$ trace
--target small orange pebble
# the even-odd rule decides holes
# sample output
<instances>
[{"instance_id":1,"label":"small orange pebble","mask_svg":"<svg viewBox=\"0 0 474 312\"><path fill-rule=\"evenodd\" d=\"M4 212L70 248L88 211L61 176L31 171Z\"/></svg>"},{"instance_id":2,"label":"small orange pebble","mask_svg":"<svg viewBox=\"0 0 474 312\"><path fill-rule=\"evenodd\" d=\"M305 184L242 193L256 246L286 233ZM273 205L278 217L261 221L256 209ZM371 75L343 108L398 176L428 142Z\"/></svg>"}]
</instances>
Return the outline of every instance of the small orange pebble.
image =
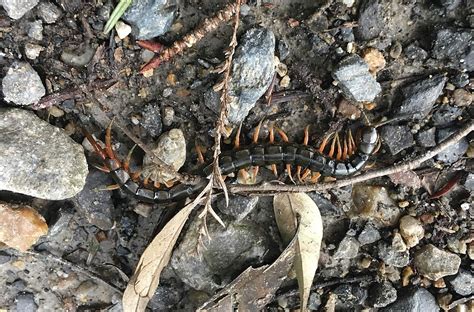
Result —
<instances>
[{"instance_id":1,"label":"small orange pebble","mask_svg":"<svg viewBox=\"0 0 474 312\"><path fill-rule=\"evenodd\" d=\"M298 27L300 23L298 20L291 18L288 21L288 26L290 26L292 28Z\"/></svg>"}]
</instances>

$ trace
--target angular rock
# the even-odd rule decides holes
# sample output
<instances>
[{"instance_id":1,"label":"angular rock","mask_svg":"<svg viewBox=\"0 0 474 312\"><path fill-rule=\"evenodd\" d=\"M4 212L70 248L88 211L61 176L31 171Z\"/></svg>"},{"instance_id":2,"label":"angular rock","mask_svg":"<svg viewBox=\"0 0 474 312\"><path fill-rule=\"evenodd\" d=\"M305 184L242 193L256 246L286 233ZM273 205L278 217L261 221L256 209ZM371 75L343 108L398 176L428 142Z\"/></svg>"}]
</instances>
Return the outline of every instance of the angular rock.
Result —
<instances>
[{"instance_id":1,"label":"angular rock","mask_svg":"<svg viewBox=\"0 0 474 312\"><path fill-rule=\"evenodd\" d=\"M417 81L403 88L401 91L403 98L401 105L397 110L397 113L409 116L412 119L421 119L428 115L437 99L442 94L446 81L447 83L447 78L442 75L439 75Z\"/></svg>"},{"instance_id":2,"label":"angular rock","mask_svg":"<svg viewBox=\"0 0 474 312\"><path fill-rule=\"evenodd\" d=\"M387 265L392 265L392 266L401 268L407 266L409 262L409 253L408 251L400 252L394 249L392 245L382 242L378 244L378 252L379 258L383 260Z\"/></svg>"},{"instance_id":3,"label":"angular rock","mask_svg":"<svg viewBox=\"0 0 474 312\"><path fill-rule=\"evenodd\" d=\"M435 135L436 129L437 128L433 127L429 129L418 133L416 140L419 145L423 147L432 147L436 145Z\"/></svg>"},{"instance_id":4,"label":"angular rock","mask_svg":"<svg viewBox=\"0 0 474 312\"><path fill-rule=\"evenodd\" d=\"M464 185L465 188L471 191L474 191L474 173L469 173L467 177L466 178Z\"/></svg>"},{"instance_id":5,"label":"angular rock","mask_svg":"<svg viewBox=\"0 0 474 312\"><path fill-rule=\"evenodd\" d=\"M344 238L339 244L338 248L334 256L335 259L351 259L356 257L358 253L360 245L360 243L352 236L348 236L348 235L344 237Z\"/></svg>"},{"instance_id":6,"label":"angular rock","mask_svg":"<svg viewBox=\"0 0 474 312\"><path fill-rule=\"evenodd\" d=\"M369 306L376 308L386 307L388 305L396 301L397 297L397 292L390 282L385 281L382 283L374 283L369 289L369 293L368 302Z\"/></svg>"},{"instance_id":7,"label":"angular rock","mask_svg":"<svg viewBox=\"0 0 474 312\"><path fill-rule=\"evenodd\" d=\"M367 296L367 289L358 285L343 284L335 288L332 292L337 296L336 303L336 311L349 311L353 309L353 307L362 304L366 300Z\"/></svg>"},{"instance_id":8,"label":"angular rock","mask_svg":"<svg viewBox=\"0 0 474 312\"><path fill-rule=\"evenodd\" d=\"M113 182L107 174L99 171L92 171L87 177L85 186L82 191L77 194L74 198L74 203L78 211L93 225L103 230L110 230L113 226L112 212L114 207L112 199L112 192L103 189L108 185L114 184Z\"/></svg>"},{"instance_id":9,"label":"angular rock","mask_svg":"<svg viewBox=\"0 0 474 312\"><path fill-rule=\"evenodd\" d=\"M392 155L396 155L403 150L408 148L414 145L414 141L413 136L409 127L408 126L404 126L386 125L380 130L380 134L383 142L387 145Z\"/></svg>"},{"instance_id":10,"label":"angular rock","mask_svg":"<svg viewBox=\"0 0 474 312\"><path fill-rule=\"evenodd\" d=\"M367 222L362 231L358 236L358 240L362 246L373 243L381 239L381 236L378 229L370 222Z\"/></svg>"},{"instance_id":11,"label":"angular rock","mask_svg":"<svg viewBox=\"0 0 474 312\"><path fill-rule=\"evenodd\" d=\"M37 7L38 15L46 22L44 23L50 24L55 23L61 15L61 11L59 7L50 2L41 2Z\"/></svg>"},{"instance_id":12,"label":"angular rock","mask_svg":"<svg viewBox=\"0 0 474 312\"><path fill-rule=\"evenodd\" d=\"M35 312L38 310L38 306L35 302L35 298L34 294L27 292L21 292L23 293L19 293L15 299L15 305L16 303L15 311L22 312Z\"/></svg>"},{"instance_id":13,"label":"angular rock","mask_svg":"<svg viewBox=\"0 0 474 312\"><path fill-rule=\"evenodd\" d=\"M444 126L456 121L458 117L462 115L463 110L460 108L447 105L443 105L437 110L436 110L432 117L433 124L436 126Z\"/></svg>"},{"instance_id":14,"label":"angular rock","mask_svg":"<svg viewBox=\"0 0 474 312\"><path fill-rule=\"evenodd\" d=\"M353 204L348 214L351 217L360 217L365 219L374 220L388 226L396 224L400 213L400 209L393 201L384 187L378 186L372 186L361 184L357 184L353 186L352 193L352 200Z\"/></svg>"},{"instance_id":15,"label":"angular rock","mask_svg":"<svg viewBox=\"0 0 474 312\"><path fill-rule=\"evenodd\" d=\"M272 31L264 28L254 28L249 30L243 35L235 52L234 60L232 64L231 76L229 82L229 97L228 120L230 123L237 124L245 119L250 110L254 107L257 101L267 90L273 78L275 70L274 65L275 37Z\"/></svg>"},{"instance_id":16,"label":"angular rock","mask_svg":"<svg viewBox=\"0 0 474 312\"><path fill-rule=\"evenodd\" d=\"M8 16L13 19L19 19L25 14L35 7L38 4L39 0L1 0L0 3L3 7L7 13Z\"/></svg>"},{"instance_id":17,"label":"angular rock","mask_svg":"<svg viewBox=\"0 0 474 312\"><path fill-rule=\"evenodd\" d=\"M440 310L439 306L437 305L435 297L427 290L423 288L402 288L398 293L398 297L396 301L390 305L379 310L381 312L400 312L404 311L417 312L439 312Z\"/></svg>"},{"instance_id":18,"label":"angular rock","mask_svg":"<svg viewBox=\"0 0 474 312\"><path fill-rule=\"evenodd\" d=\"M1 251L0 252L0 265L10 262L10 261L12 258L12 256L5 252Z\"/></svg>"},{"instance_id":19,"label":"angular rock","mask_svg":"<svg viewBox=\"0 0 474 312\"><path fill-rule=\"evenodd\" d=\"M451 285L455 292L462 296L468 296L472 294L474 294L474 277L473 273L466 270L461 269L454 279L448 282Z\"/></svg>"},{"instance_id":20,"label":"angular rock","mask_svg":"<svg viewBox=\"0 0 474 312\"><path fill-rule=\"evenodd\" d=\"M159 138L154 149L153 148L154 155L177 171L183 166L186 159L186 142L182 130L178 129L173 129L162 134ZM142 173L144 177L150 175L150 180L163 183L173 179L173 176L160 170L156 170L156 167L152 163L150 156L146 155L143 161L144 163L144 167Z\"/></svg>"},{"instance_id":21,"label":"angular rock","mask_svg":"<svg viewBox=\"0 0 474 312\"><path fill-rule=\"evenodd\" d=\"M424 61L428 56L428 54L425 50L419 46L418 42L414 42L408 46L404 49L404 53L407 58L413 61L419 62Z\"/></svg>"},{"instance_id":22,"label":"angular rock","mask_svg":"<svg viewBox=\"0 0 474 312\"><path fill-rule=\"evenodd\" d=\"M123 19L133 26L133 33L138 39L147 40L161 35L167 32L170 28L175 17L177 8L175 0L134 0L123 16Z\"/></svg>"},{"instance_id":23,"label":"angular rock","mask_svg":"<svg viewBox=\"0 0 474 312\"><path fill-rule=\"evenodd\" d=\"M434 281L439 279L445 276L453 275L457 273L459 269L461 263L461 259L458 255L439 249L431 244L429 244L417 251L414 257L414 264L420 274L423 275L429 279Z\"/></svg>"},{"instance_id":24,"label":"angular rock","mask_svg":"<svg viewBox=\"0 0 474 312\"><path fill-rule=\"evenodd\" d=\"M454 103L456 106L463 107L468 106L472 104L474 100L474 95L470 92L466 90L462 89L456 89L453 93L453 97Z\"/></svg>"},{"instance_id":25,"label":"angular rock","mask_svg":"<svg viewBox=\"0 0 474 312\"><path fill-rule=\"evenodd\" d=\"M14 62L10 67L6 75L2 81L2 90L4 97L4 101L11 102L17 105L29 105L37 103L45 94L45 89L39 76L33 68L27 62Z\"/></svg>"},{"instance_id":26,"label":"angular rock","mask_svg":"<svg viewBox=\"0 0 474 312\"><path fill-rule=\"evenodd\" d=\"M43 39L43 26L41 20L39 20L29 23L28 28L28 37L40 41Z\"/></svg>"},{"instance_id":27,"label":"angular rock","mask_svg":"<svg viewBox=\"0 0 474 312\"><path fill-rule=\"evenodd\" d=\"M404 239L408 248L415 247L424 236L424 229L422 223L417 219L411 216L407 215L401 218L399 226L400 230L400 233Z\"/></svg>"},{"instance_id":28,"label":"angular rock","mask_svg":"<svg viewBox=\"0 0 474 312\"><path fill-rule=\"evenodd\" d=\"M42 236L48 234L48 227L43 217L32 207L25 205L17 205L4 202L0 202L0 241L11 247L21 251L26 251Z\"/></svg>"},{"instance_id":29,"label":"angular rock","mask_svg":"<svg viewBox=\"0 0 474 312\"><path fill-rule=\"evenodd\" d=\"M148 133L151 137L156 137L160 135L162 131L162 123L161 119L160 106L155 104L148 104L143 108L142 113L142 118L140 124Z\"/></svg>"},{"instance_id":30,"label":"angular rock","mask_svg":"<svg viewBox=\"0 0 474 312\"><path fill-rule=\"evenodd\" d=\"M34 113L16 108L0 108L0 133L9 134L0 137L0 189L45 199L54 200L59 200L72 197L82 190L88 173L88 167L82 146L75 142L60 129L53 126L37 117Z\"/></svg>"},{"instance_id":31,"label":"angular rock","mask_svg":"<svg viewBox=\"0 0 474 312\"><path fill-rule=\"evenodd\" d=\"M201 222L193 222L179 245L175 250L171 259L171 266L184 283L198 290L204 290L210 292L217 288L225 285L250 264L257 266L261 263L266 253L270 248L269 239L263 228L257 224L247 221L243 221L237 224L231 223L224 228L216 222L207 220L209 233L211 239L202 238L204 244L201 248L199 242Z\"/></svg>"},{"instance_id":32,"label":"angular rock","mask_svg":"<svg viewBox=\"0 0 474 312\"><path fill-rule=\"evenodd\" d=\"M224 195L220 196L217 202L217 208L223 213L236 219L236 221L240 221L244 219L256 206L259 198L256 196L252 197L250 196L246 196L229 194L229 204L227 207Z\"/></svg>"},{"instance_id":33,"label":"angular rock","mask_svg":"<svg viewBox=\"0 0 474 312\"><path fill-rule=\"evenodd\" d=\"M358 26L355 30L355 34L359 39L364 40L370 40L378 37L382 30L384 26L383 15L384 2L379 0L364 0L361 4L359 10Z\"/></svg>"},{"instance_id":34,"label":"angular rock","mask_svg":"<svg viewBox=\"0 0 474 312\"><path fill-rule=\"evenodd\" d=\"M380 85L369 72L369 66L359 55L352 55L343 59L336 67L332 74L333 78L338 81L338 85L346 97L355 101L367 101L372 102L381 91L381 87Z\"/></svg>"},{"instance_id":35,"label":"angular rock","mask_svg":"<svg viewBox=\"0 0 474 312\"><path fill-rule=\"evenodd\" d=\"M466 138L462 138L462 139L448 149L438 154L436 157L437 160L450 164L455 162L465 154L469 147L469 144ZM446 128L440 129L437 133L437 140L438 144L442 142L458 130L455 128Z\"/></svg>"},{"instance_id":36,"label":"angular rock","mask_svg":"<svg viewBox=\"0 0 474 312\"><path fill-rule=\"evenodd\" d=\"M443 29L437 32L433 45L432 56L436 59L444 61L448 61L448 64L442 64L457 69L470 71L474 70L474 30L454 29Z\"/></svg>"},{"instance_id":37,"label":"angular rock","mask_svg":"<svg viewBox=\"0 0 474 312\"><path fill-rule=\"evenodd\" d=\"M450 79L451 83L458 88L463 88L469 84L469 74L467 73L460 72L458 73Z\"/></svg>"}]
</instances>

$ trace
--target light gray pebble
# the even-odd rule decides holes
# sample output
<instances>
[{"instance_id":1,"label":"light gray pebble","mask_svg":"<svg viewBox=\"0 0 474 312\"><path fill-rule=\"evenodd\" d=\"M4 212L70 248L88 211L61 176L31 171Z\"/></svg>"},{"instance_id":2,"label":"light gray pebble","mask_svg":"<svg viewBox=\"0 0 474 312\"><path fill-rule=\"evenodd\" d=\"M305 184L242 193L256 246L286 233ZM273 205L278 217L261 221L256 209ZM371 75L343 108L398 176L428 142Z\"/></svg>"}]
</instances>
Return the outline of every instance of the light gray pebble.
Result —
<instances>
[{"instance_id":1,"label":"light gray pebble","mask_svg":"<svg viewBox=\"0 0 474 312\"><path fill-rule=\"evenodd\" d=\"M35 7L38 4L39 0L2 0L0 3L3 7L7 13L8 16L13 19L19 19L25 14Z\"/></svg>"},{"instance_id":2,"label":"light gray pebble","mask_svg":"<svg viewBox=\"0 0 474 312\"><path fill-rule=\"evenodd\" d=\"M29 105L37 103L45 94L45 89L39 76L35 70L27 62L14 62L9 68L6 75L2 81L2 89L5 101L13 103L17 105Z\"/></svg>"}]
</instances>

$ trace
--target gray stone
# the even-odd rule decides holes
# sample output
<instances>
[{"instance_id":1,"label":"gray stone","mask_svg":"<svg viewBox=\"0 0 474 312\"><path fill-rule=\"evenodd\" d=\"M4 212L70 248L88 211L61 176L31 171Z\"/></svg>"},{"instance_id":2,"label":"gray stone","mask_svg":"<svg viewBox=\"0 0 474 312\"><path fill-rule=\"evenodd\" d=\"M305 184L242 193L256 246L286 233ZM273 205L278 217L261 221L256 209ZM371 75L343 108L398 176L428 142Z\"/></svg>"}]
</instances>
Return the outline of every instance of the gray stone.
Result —
<instances>
[{"instance_id":1,"label":"gray stone","mask_svg":"<svg viewBox=\"0 0 474 312\"><path fill-rule=\"evenodd\" d=\"M401 90L403 98L401 105L397 110L397 113L409 116L410 119L421 119L428 115L437 99L442 93L445 84L447 80L447 78L441 75L437 75L432 77L417 81L405 87Z\"/></svg>"},{"instance_id":2,"label":"gray stone","mask_svg":"<svg viewBox=\"0 0 474 312\"><path fill-rule=\"evenodd\" d=\"M159 136L162 131L162 123L161 119L160 106L155 104L148 104L143 108L142 113L142 118L140 124L147 132L150 136L155 137Z\"/></svg>"},{"instance_id":3,"label":"gray stone","mask_svg":"<svg viewBox=\"0 0 474 312\"><path fill-rule=\"evenodd\" d=\"M436 38L433 43L432 56L436 59L446 61L449 63L442 65L447 66L457 69L470 71L474 70L474 30L452 29L442 29L436 34Z\"/></svg>"},{"instance_id":4,"label":"gray stone","mask_svg":"<svg viewBox=\"0 0 474 312\"><path fill-rule=\"evenodd\" d=\"M43 39L43 27L41 19L28 24L28 37L40 41Z\"/></svg>"},{"instance_id":5,"label":"gray stone","mask_svg":"<svg viewBox=\"0 0 474 312\"><path fill-rule=\"evenodd\" d=\"M461 259L458 255L439 249L431 244L429 244L417 251L414 257L414 264L418 272L429 279L434 281L439 279L445 276L453 275L457 273L459 269L461 263Z\"/></svg>"},{"instance_id":6,"label":"gray stone","mask_svg":"<svg viewBox=\"0 0 474 312\"><path fill-rule=\"evenodd\" d=\"M364 0L361 4L359 10L358 26L355 30L355 34L359 39L364 40L370 40L375 38L379 36L384 27L383 14L383 1L377 0Z\"/></svg>"},{"instance_id":7,"label":"gray stone","mask_svg":"<svg viewBox=\"0 0 474 312\"><path fill-rule=\"evenodd\" d=\"M155 293L150 301L149 306L151 308L155 311L172 311L175 306L182 298L184 289L176 285L169 285L160 283L159 287L156 289Z\"/></svg>"},{"instance_id":8,"label":"gray stone","mask_svg":"<svg viewBox=\"0 0 474 312\"><path fill-rule=\"evenodd\" d=\"M388 305L396 301L397 297L397 292L390 282L385 281L382 283L374 283L369 289L369 293L368 302L369 306L376 308L386 307Z\"/></svg>"},{"instance_id":9,"label":"gray stone","mask_svg":"<svg viewBox=\"0 0 474 312\"><path fill-rule=\"evenodd\" d=\"M57 20L61 15L61 11L59 7L50 2L41 2L37 7L38 14L47 24L51 24L56 22Z\"/></svg>"},{"instance_id":10,"label":"gray stone","mask_svg":"<svg viewBox=\"0 0 474 312\"><path fill-rule=\"evenodd\" d=\"M379 310L381 312L408 312L406 311L415 312L439 312L440 310L433 295L427 290L423 288L403 288L399 290L398 297L396 301L390 305Z\"/></svg>"},{"instance_id":11,"label":"gray stone","mask_svg":"<svg viewBox=\"0 0 474 312\"><path fill-rule=\"evenodd\" d=\"M358 254L360 243L352 236L346 235L340 243L334 256L335 259L351 259L355 258Z\"/></svg>"},{"instance_id":12,"label":"gray stone","mask_svg":"<svg viewBox=\"0 0 474 312\"><path fill-rule=\"evenodd\" d=\"M435 135L436 129L437 128L433 127L429 129L418 133L416 140L418 144L422 147L432 147L436 145Z\"/></svg>"},{"instance_id":13,"label":"gray stone","mask_svg":"<svg viewBox=\"0 0 474 312\"><path fill-rule=\"evenodd\" d=\"M409 215L401 217L399 226L400 230L400 233L409 249L410 248L416 246L419 242L424 236L425 232L422 223L417 219Z\"/></svg>"},{"instance_id":14,"label":"gray stone","mask_svg":"<svg viewBox=\"0 0 474 312\"><path fill-rule=\"evenodd\" d=\"M335 288L333 292L337 297L336 302L336 311L352 311L354 307L361 304L366 300L368 293L367 289L358 285L343 284Z\"/></svg>"},{"instance_id":15,"label":"gray stone","mask_svg":"<svg viewBox=\"0 0 474 312\"><path fill-rule=\"evenodd\" d=\"M400 252L396 251L392 246L391 244L388 244L384 242L380 242L378 246L378 254L379 256L386 264L401 268L407 266L409 262L409 253L408 251Z\"/></svg>"},{"instance_id":16,"label":"gray stone","mask_svg":"<svg viewBox=\"0 0 474 312\"><path fill-rule=\"evenodd\" d=\"M373 101L377 95L381 92L381 87L380 85L369 72L368 64L358 55L352 55L343 59L337 66L333 72L333 78L338 81L339 86L346 97L355 101Z\"/></svg>"},{"instance_id":17,"label":"gray stone","mask_svg":"<svg viewBox=\"0 0 474 312\"><path fill-rule=\"evenodd\" d=\"M23 292L19 294L16 296L15 301L16 308L15 306L15 311L20 312L34 312L38 310L38 307L36 303L35 304L35 299L34 294L27 292Z\"/></svg>"},{"instance_id":18,"label":"gray stone","mask_svg":"<svg viewBox=\"0 0 474 312\"><path fill-rule=\"evenodd\" d=\"M358 240L362 246L376 242L376 241L380 240L381 236L378 229L371 222L367 222L362 231L358 236Z\"/></svg>"},{"instance_id":19,"label":"gray stone","mask_svg":"<svg viewBox=\"0 0 474 312\"><path fill-rule=\"evenodd\" d=\"M202 222L192 222L182 241L173 253L171 260L171 266L184 283L198 290L204 290L210 292L225 285L251 264L257 266L262 263L264 256L270 247L269 238L262 227L255 223L248 221L227 224L226 228L207 218L210 240L201 234ZM203 241L202 246L199 240Z\"/></svg>"},{"instance_id":20,"label":"gray stone","mask_svg":"<svg viewBox=\"0 0 474 312\"><path fill-rule=\"evenodd\" d=\"M465 188L471 191L474 191L474 173L469 173L468 176L467 176L464 184Z\"/></svg>"},{"instance_id":21,"label":"gray stone","mask_svg":"<svg viewBox=\"0 0 474 312\"><path fill-rule=\"evenodd\" d=\"M13 19L18 19L28 12L38 4L39 0L0 0L0 3L3 7L7 13L8 16Z\"/></svg>"},{"instance_id":22,"label":"gray stone","mask_svg":"<svg viewBox=\"0 0 474 312\"><path fill-rule=\"evenodd\" d=\"M414 42L406 47L404 50L404 55L405 53L406 58L410 59L410 60L419 62L423 61L428 57L428 53L424 49L419 46L418 42Z\"/></svg>"},{"instance_id":23,"label":"gray stone","mask_svg":"<svg viewBox=\"0 0 474 312\"><path fill-rule=\"evenodd\" d=\"M461 0L438 0L439 4L444 7L448 10L452 10L456 8L461 2Z\"/></svg>"},{"instance_id":24,"label":"gray stone","mask_svg":"<svg viewBox=\"0 0 474 312\"><path fill-rule=\"evenodd\" d=\"M233 217L238 221L242 220L256 207L259 198L256 196L246 196L229 194L229 206L226 205L226 201L224 196L220 196L217 201L217 208L223 213L229 216Z\"/></svg>"},{"instance_id":25,"label":"gray stone","mask_svg":"<svg viewBox=\"0 0 474 312\"><path fill-rule=\"evenodd\" d=\"M458 73L453 77L450 80L450 82L458 88L463 88L469 84L469 76L467 73L461 72L459 73Z\"/></svg>"},{"instance_id":26,"label":"gray stone","mask_svg":"<svg viewBox=\"0 0 474 312\"><path fill-rule=\"evenodd\" d=\"M270 85L274 75L275 70L274 62L275 40L273 32L267 29L261 28L254 28L249 30L243 35L235 52L234 60L232 64L232 73L229 82L229 97L228 120L230 123L237 124L245 119L249 112L255 105L257 101L266 91Z\"/></svg>"},{"instance_id":27,"label":"gray stone","mask_svg":"<svg viewBox=\"0 0 474 312\"><path fill-rule=\"evenodd\" d=\"M59 200L72 197L83 189L88 172L88 167L82 146L73 141L63 130L55 127L37 117L34 113L14 108L2 108L0 112L0 136L0 177L0 190L6 190L35 197L52 200Z\"/></svg>"},{"instance_id":28,"label":"gray stone","mask_svg":"<svg viewBox=\"0 0 474 312\"><path fill-rule=\"evenodd\" d=\"M433 124L436 126L444 126L453 122L457 120L458 117L462 115L463 110L460 108L447 105L443 105L438 109L436 110L432 117Z\"/></svg>"},{"instance_id":29,"label":"gray stone","mask_svg":"<svg viewBox=\"0 0 474 312\"><path fill-rule=\"evenodd\" d=\"M78 48L70 49L70 48L63 50L60 57L62 61L68 65L78 67L82 67L87 65L92 59L95 53L96 49L96 45L92 44L93 45L85 44Z\"/></svg>"},{"instance_id":30,"label":"gray stone","mask_svg":"<svg viewBox=\"0 0 474 312\"><path fill-rule=\"evenodd\" d=\"M2 89L4 96L4 100L19 105L29 105L37 103L45 94L45 89L39 76L33 68L27 62L14 62L9 68L7 73L2 82Z\"/></svg>"},{"instance_id":31,"label":"gray stone","mask_svg":"<svg viewBox=\"0 0 474 312\"><path fill-rule=\"evenodd\" d=\"M462 138L459 142L453 145L448 149L438 154L436 157L437 160L447 163L453 163L457 161L461 157L465 154L469 146L469 144L466 138ZM447 128L438 130L437 136L437 140L438 144L445 140L451 135L457 131L457 128Z\"/></svg>"},{"instance_id":32,"label":"gray stone","mask_svg":"<svg viewBox=\"0 0 474 312\"><path fill-rule=\"evenodd\" d=\"M156 147L152 150L155 156L170 166L176 171L177 171L183 166L186 159L186 142L182 130L178 129L171 129L171 130L162 134L159 138L156 144ZM144 167L142 173L144 177L148 176L152 181L156 181L160 183L166 182L175 178L172 174L164 172L155 166L153 164L149 155L146 155L143 161Z\"/></svg>"},{"instance_id":33,"label":"gray stone","mask_svg":"<svg viewBox=\"0 0 474 312\"><path fill-rule=\"evenodd\" d=\"M74 215L74 211L72 207L68 206L65 206L60 208L57 214L53 220L49 222L49 227L48 236L51 237L55 236L64 231L67 231L69 228L69 224L72 219Z\"/></svg>"},{"instance_id":34,"label":"gray stone","mask_svg":"<svg viewBox=\"0 0 474 312\"><path fill-rule=\"evenodd\" d=\"M474 274L466 270L461 269L454 279L448 282L453 287L454 291L460 295L464 296L468 296L474 293Z\"/></svg>"},{"instance_id":35,"label":"gray stone","mask_svg":"<svg viewBox=\"0 0 474 312\"><path fill-rule=\"evenodd\" d=\"M122 18L127 21L133 28L133 33L138 39L142 39L144 40L153 38L161 35L167 32L170 28L175 17L177 8L175 0L134 0Z\"/></svg>"},{"instance_id":36,"label":"gray stone","mask_svg":"<svg viewBox=\"0 0 474 312\"><path fill-rule=\"evenodd\" d=\"M409 127L408 126L404 126L386 125L380 130L380 134L383 142L387 145L392 155L396 155L403 150L410 147L414 145L414 141L413 136Z\"/></svg>"},{"instance_id":37,"label":"gray stone","mask_svg":"<svg viewBox=\"0 0 474 312\"><path fill-rule=\"evenodd\" d=\"M111 196L112 192L103 189L108 185L114 184L108 175L98 171L92 171L87 177L84 189L75 196L74 201L77 210L93 225L103 230L108 230L112 228L113 224L112 212L114 207Z\"/></svg>"},{"instance_id":38,"label":"gray stone","mask_svg":"<svg viewBox=\"0 0 474 312\"><path fill-rule=\"evenodd\" d=\"M318 310L318 309L322 302L321 299L321 295L316 292L311 292L308 301L308 309L313 310Z\"/></svg>"},{"instance_id":39,"label":"gray stone","mask_svg":"<svg viewBox=\"0 0 474 312\"><path fill-rule=\"evenodd\" d=\"M8 253L1 251L0 252L0 265L10 262L10 261L12 257Z\"/></svg>"}]
</instances>

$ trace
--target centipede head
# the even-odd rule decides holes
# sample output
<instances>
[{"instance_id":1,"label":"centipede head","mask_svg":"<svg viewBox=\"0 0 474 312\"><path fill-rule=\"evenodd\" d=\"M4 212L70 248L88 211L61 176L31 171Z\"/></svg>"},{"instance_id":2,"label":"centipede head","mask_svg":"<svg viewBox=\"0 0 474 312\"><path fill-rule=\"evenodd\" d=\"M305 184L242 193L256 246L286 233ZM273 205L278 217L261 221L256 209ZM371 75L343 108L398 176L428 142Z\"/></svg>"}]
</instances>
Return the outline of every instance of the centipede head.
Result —
<instances>
[{"instance_id":1,"label":"centipede head","mask_svg":"<svg viewBox=\"0 0 474 312\"><path fill-rule=\"evenodd\" d=\"M375 153L378 144L380 140L378 132L376 128L372 126L364 126L360 131L360 135L358 139L358 148L360 152L370 155L374 153Z\"/></svg>"}]
</instances>

